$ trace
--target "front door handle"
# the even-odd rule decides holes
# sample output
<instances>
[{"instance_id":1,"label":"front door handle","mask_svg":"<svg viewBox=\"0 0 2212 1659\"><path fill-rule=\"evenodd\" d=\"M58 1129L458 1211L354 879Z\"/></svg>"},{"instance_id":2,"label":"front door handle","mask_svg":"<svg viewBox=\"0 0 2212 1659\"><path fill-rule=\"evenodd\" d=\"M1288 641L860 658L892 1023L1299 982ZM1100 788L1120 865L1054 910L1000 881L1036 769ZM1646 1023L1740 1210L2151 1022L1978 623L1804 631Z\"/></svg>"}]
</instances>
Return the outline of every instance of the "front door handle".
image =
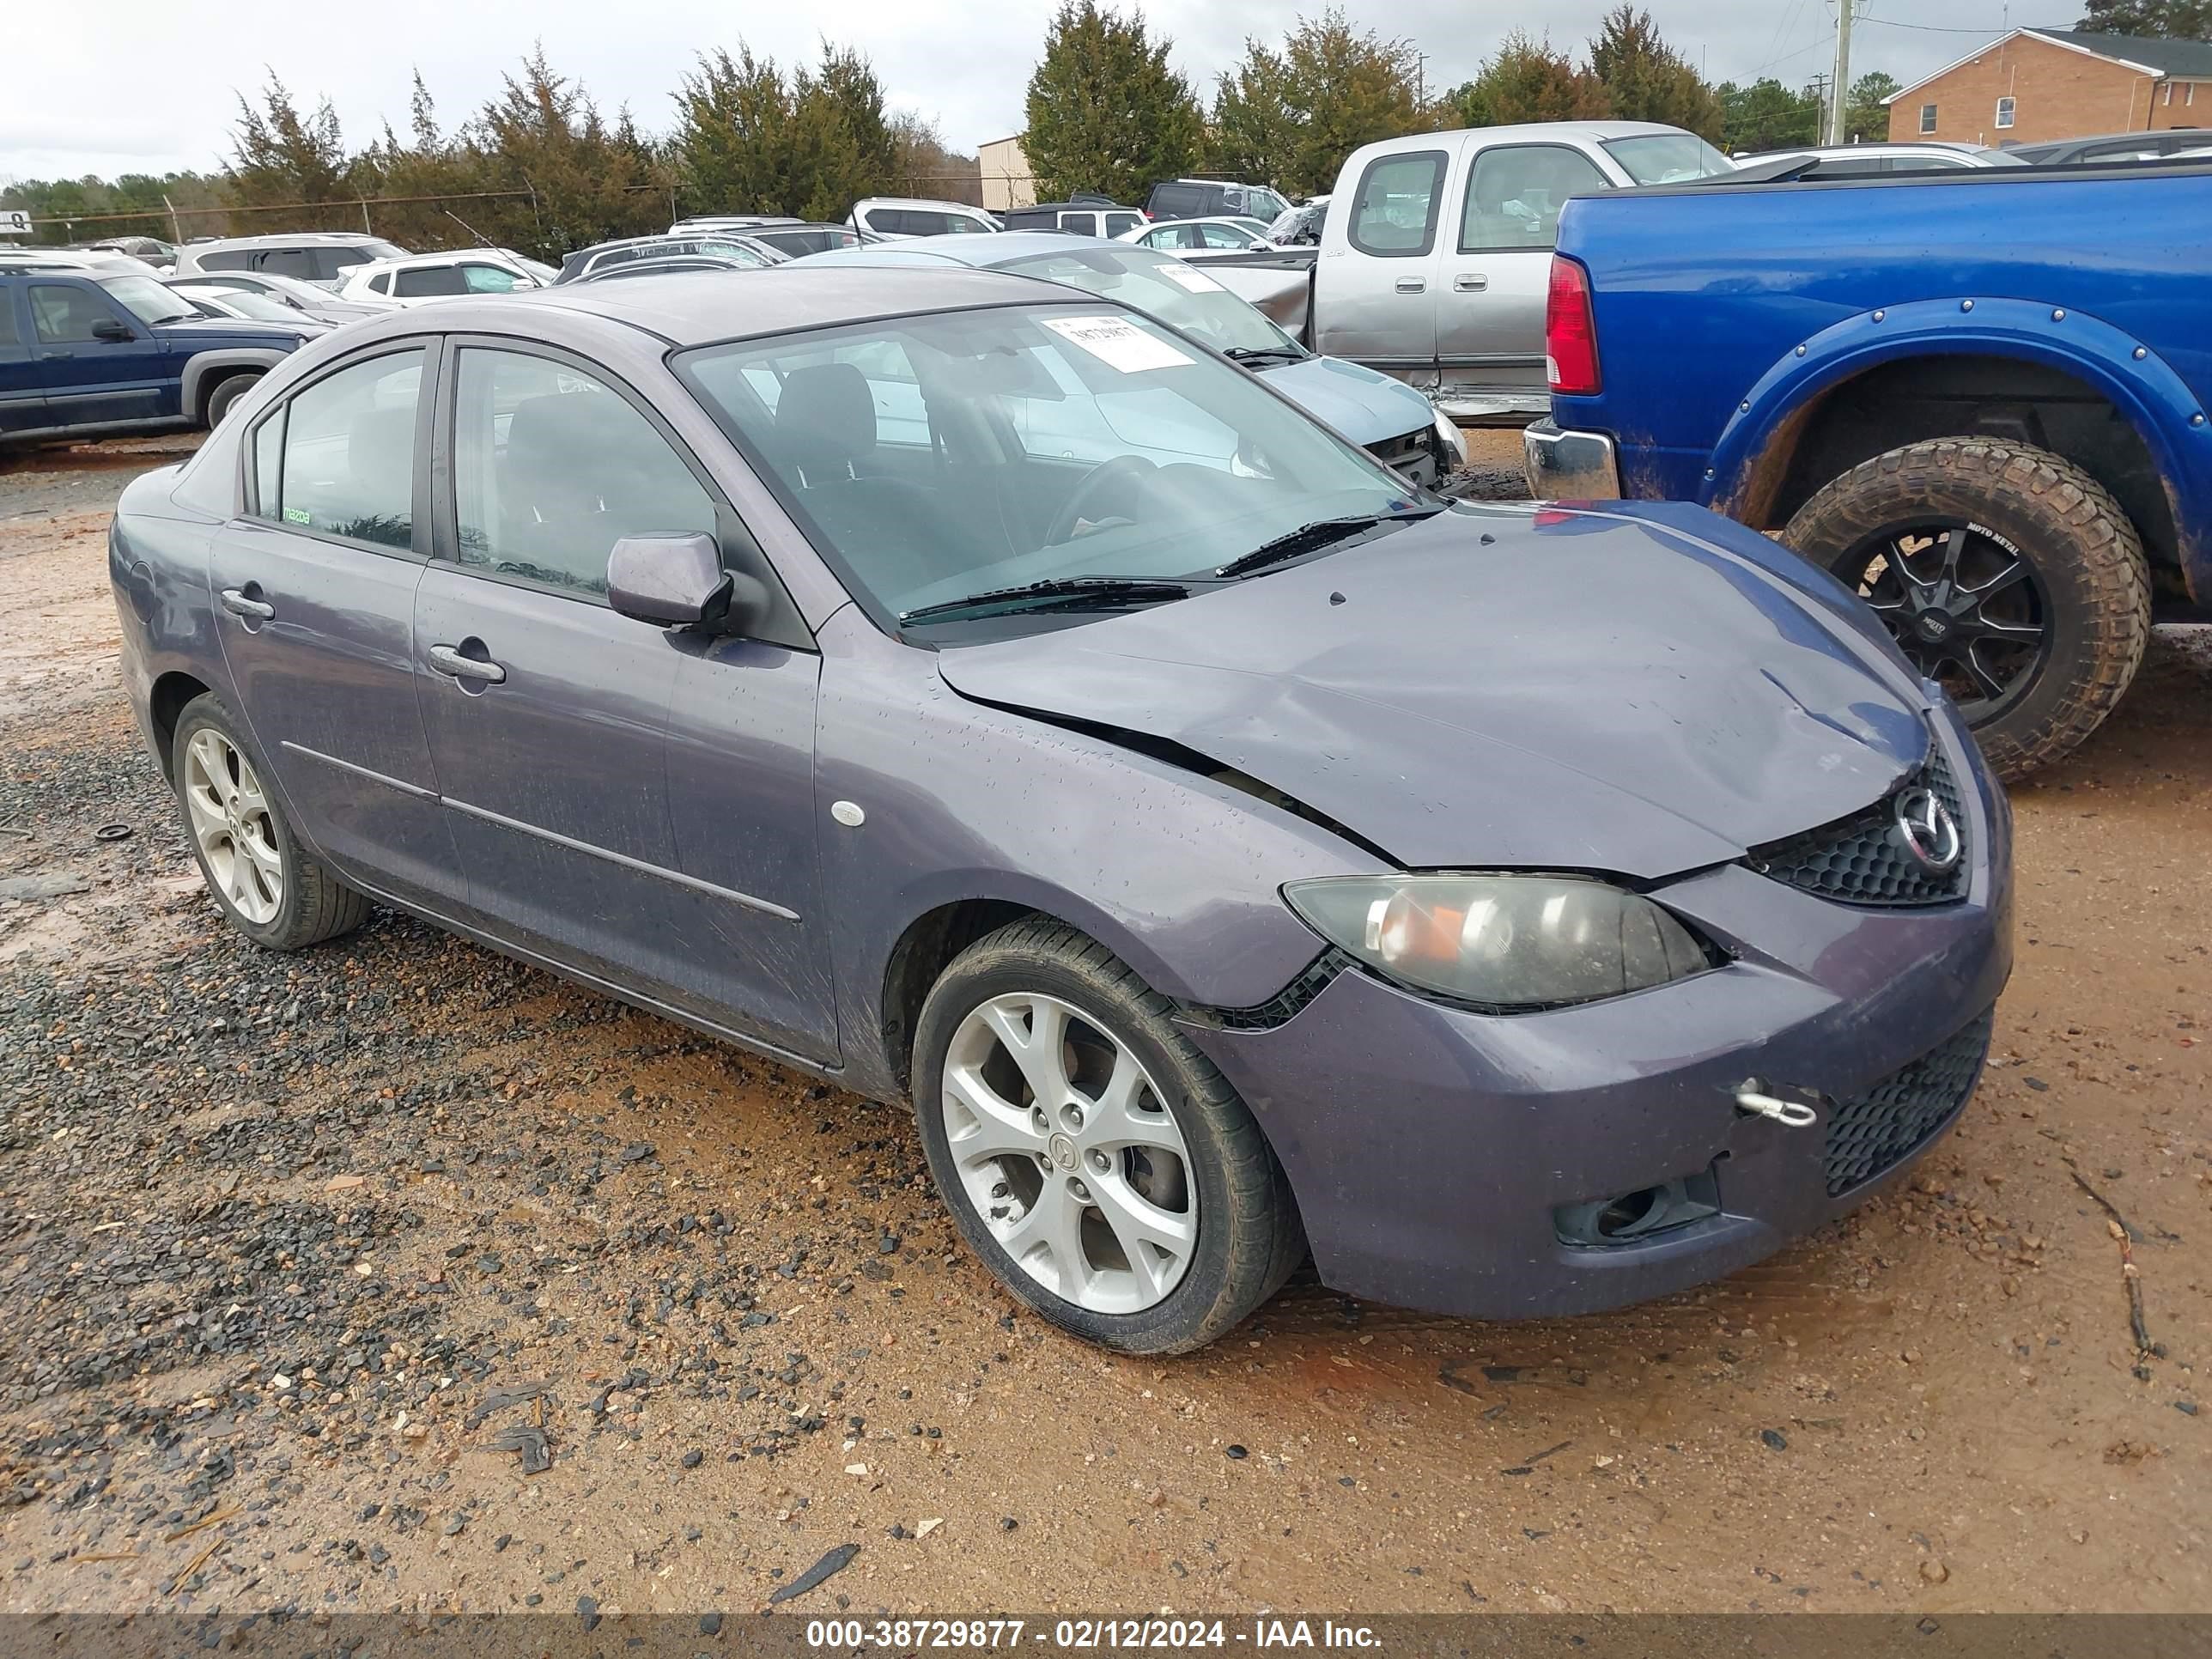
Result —
<instances>
[{"instance_id":1,"label":"front door handle","mask_svg":"<svg viewBox=\"0 0 2212 1659\"><path fill-rule=\"evenodd\" d=\"M219 596L223 608L234 615L250 622L259 623L272 620L276 613L274 606L239 589L223 589Z\"/></svg>"},{"instance_id":2,"label":"front door handle","mask_svg":"<svg viewBox=\"0 0 2212 1659\"><path fill-rule=\"evenodd\" d=\"M1410 295L1420 294L1425 290L1425 279L1421 277L1399 277L1395 283L1396 293Z\"/></svg>"},{"instance_id":3,"label":"front door handle","mask_svg":"<svg viewBox=\"0 0 2212 1659\"><path fill-rule=\"evenodd\" d=\"M1462 273L1455 276L1454 283L1455 292L1480 292L1486 290L1487 285L1486 275L1477 273Z\"/></svg>"},{"instance_id":4,"label":"front door handle","mask_svg":"<svg viewBox=\"0 0 2212 1659\"><path fill-rule=\"evenodd\" d=\"M427 655L433 668L454 678L475 680L494 684L503 684L507 672L498 664L467 655L455 647L438 643L429 647Z\"/></svg>"}]
</instances>

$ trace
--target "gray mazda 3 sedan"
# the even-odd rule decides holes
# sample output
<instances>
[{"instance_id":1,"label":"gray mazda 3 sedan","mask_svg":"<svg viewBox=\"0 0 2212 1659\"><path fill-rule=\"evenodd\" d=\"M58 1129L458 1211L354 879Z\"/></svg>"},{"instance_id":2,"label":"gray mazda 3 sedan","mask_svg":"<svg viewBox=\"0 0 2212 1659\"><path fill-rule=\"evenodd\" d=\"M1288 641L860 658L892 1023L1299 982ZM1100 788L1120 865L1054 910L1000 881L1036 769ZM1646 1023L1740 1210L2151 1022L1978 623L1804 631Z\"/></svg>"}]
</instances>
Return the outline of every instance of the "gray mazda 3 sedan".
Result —
<instances>
[{"instance_id":1,"label":"gray mazda 3 sedan","mask_svg":"<svg viewBox=\"0 0 2212 1659\"><path fill-rule=\"evenodd\" d=\"M1125 1352L1171 1352L1218 1337L1311 1254L1324 1282L1353 1295L1486 1317L1591 1310L1692 1285L1758 1260L1856 1204L1954 1124L1978 1078L2008 963L2008 814L1953 708L1910 672L1860 602L1762 538L1692 507L1451 506L1422 493L1193 338L1096 297L1015 276L958 270L817 269L609 284L423 308L352 325L273 369L190 461L128 488L111 539L127 689L228 920L258 945L289 951L343 933L380 902L883 1100L912 1100L930 1168L966 1239L1017 1297L1073 1332Z\"/></svg>"}]
</instances>

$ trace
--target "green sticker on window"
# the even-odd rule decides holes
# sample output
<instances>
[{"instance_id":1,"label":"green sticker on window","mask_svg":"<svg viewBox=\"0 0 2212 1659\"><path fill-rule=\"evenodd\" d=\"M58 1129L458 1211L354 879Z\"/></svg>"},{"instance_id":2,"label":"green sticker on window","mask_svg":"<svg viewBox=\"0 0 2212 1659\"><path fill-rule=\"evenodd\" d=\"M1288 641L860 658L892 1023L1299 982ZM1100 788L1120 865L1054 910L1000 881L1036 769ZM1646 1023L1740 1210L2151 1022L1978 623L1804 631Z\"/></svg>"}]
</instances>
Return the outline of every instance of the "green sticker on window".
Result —
<instances>
[{"instance_id":1,"label":"green sticker on window","mask_svg":"<svg viewBox=\"0 0 2212 1659\"><path fill-rule=\"evenodd\" d=\"M309 510L298 508L289 508L284 510L283 516L286 522L305 526L312 524L312 514Z\"/></svg>"}]
</instances>

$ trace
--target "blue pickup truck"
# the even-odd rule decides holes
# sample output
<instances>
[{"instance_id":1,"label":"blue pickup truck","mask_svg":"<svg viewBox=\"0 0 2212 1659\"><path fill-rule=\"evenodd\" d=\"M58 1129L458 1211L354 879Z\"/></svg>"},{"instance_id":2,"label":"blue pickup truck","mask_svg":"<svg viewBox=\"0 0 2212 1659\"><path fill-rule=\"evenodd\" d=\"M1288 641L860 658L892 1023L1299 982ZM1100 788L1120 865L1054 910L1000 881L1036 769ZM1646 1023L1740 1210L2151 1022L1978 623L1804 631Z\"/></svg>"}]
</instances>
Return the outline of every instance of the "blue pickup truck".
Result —
<instances>
[{"instance_id":1,"label":"blue pickup truck","mask_svg":"<svg viewBox=\"0 0 2212 1659\"><path fill-rule=\"evenodd\" d=\"M1814 181L1778 174L1578 198L1563 213L1547 312L1553 415L1526 440L1531 486L1540 497L1692 501L1771 532L1864 596L1925 677L1946 686L1999 770L2015 776L2064 755L2094 730L2130 684L2154 621L2209 619L2212 566L2212 166L2002 170Z\"/></svg>"},{"instance_id":2,"label":"blue pickup truck","mask_svg":"<svg viewBox=\"0 0 2212 1659\"><path fill-rule=\"evenodd\" d=\"M278 324L207 318L182 295L146 274L60 267L46 262L12 264L0 252L0 447L22 442L143 434L216 425L241 392L302 342L306 333Z\"/></svg>"}]
</instances>

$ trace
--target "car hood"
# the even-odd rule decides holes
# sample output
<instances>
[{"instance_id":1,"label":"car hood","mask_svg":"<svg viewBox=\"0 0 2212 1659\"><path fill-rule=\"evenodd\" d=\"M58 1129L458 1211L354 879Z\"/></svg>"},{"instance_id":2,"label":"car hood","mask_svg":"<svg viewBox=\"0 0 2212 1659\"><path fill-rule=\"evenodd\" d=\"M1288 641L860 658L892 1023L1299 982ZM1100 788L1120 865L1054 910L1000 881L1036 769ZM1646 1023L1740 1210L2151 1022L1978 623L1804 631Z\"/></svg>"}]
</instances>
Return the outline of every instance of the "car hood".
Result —
<instances>
[{"instance_id":1,"label":"car hood","mask_svg":"<svg viewBox=\"0 0 2212 1659\"><path fill-rule=\"evenodd\" d=\"M1270 367L1261 371L1267 382L1320 421L1362 447L1426 429L1435 422L1436 412L1425 396L1407 384L1354 363L1324 356L1314 356Z\"/></svg>"},{"instance_id":2,"label":"car hood","mask_svg":"<svg viewBox=\"0 0 2212 1659\"><path fill-rule=\"evenodd\" d=\"M195 317L158 325L159 333L191 340L192 343L213 346L220 337L232 339L244 345L296 344L305 334L321 332L304 314L300 325L239 319Z\"/></svg>"},{"instance_id":3,"label":"car hood","mask_svg":"<svg viewBox=\"0 0 2212 1659\"><path fill-rule=\"evenodd\" d=\"M938 672L959 694L995 705L1175 742L1333 818L1407 867L1538 867L1656 878L1737 858L1747 849L1840 817L1879 799L1926 757L1928 707L1917 681L1826 597L1766 566L1784 556L1753 533L1708 515L1709 534L1567 511L1462 507L1355 546L1170 605L1028 636L941 650Z\"/></svg>"}]
</instances>

